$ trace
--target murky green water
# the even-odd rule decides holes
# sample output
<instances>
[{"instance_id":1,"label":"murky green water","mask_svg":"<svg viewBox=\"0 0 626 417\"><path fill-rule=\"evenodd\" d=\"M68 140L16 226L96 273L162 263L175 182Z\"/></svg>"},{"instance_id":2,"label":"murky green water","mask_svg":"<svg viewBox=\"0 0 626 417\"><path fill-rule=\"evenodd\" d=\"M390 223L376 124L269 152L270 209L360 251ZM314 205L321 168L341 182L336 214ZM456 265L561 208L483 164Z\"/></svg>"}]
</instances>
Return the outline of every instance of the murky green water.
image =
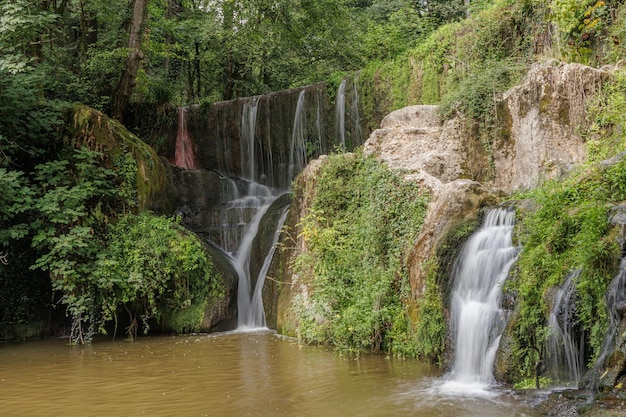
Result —
<instances>
[{"instance_id":1,"label":"murky green water","mask_svg":"<svg viewBox=\"0 0 626 417\"><path fill-rule=\"evenodd\" d=\"M299 346L296 342L268 333L216 335L142 338L134 342L118 341L99 341L88 347L69 347L66 339L0 346L0 415L5 417L16 416L252 416L293 417L400 416L456 417L463 416L534 416L532 408L521 403L510 394L501 393L490 398L476 398L446 395L434 389L440 375L436 369L416 361L387 359L382 356L368 355L358 360L346 360L322 348Z\"/></svg>"}]
</instances>

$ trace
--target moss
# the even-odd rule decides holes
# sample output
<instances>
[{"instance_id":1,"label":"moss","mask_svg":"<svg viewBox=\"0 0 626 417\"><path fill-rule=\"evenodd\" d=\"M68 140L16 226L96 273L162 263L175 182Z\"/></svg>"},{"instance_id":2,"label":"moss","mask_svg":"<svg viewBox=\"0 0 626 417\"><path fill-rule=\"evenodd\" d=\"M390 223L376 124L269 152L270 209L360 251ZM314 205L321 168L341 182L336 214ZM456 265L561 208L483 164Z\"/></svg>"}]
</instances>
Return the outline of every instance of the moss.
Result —
<instances>
[{"instance_id":1,"label":"moss","mask_svg":"<svg viewBox=\"0 0 626 417\"><path fill-rule=\"evenodd\" d=\"M551 299L548 295L553 288L561 285L571 271L578 269L582 271L577 282L577 321L586 333L587 360L593 361L599 353L607 320L604 298L606 287L617 270L620 255L619 230L608 222L607 204L622 202L624 195L611 191L624 188L624 165L617 164L609 167L588 166L563 181L552 181L524 195L533 199L535 204L519 211L516 234L523 248L515 268L514 279L507 282L507 292L515 296L518 303L515 318L510 327L511 346L513 361L520 370L518 376L524 378L533 377L548 333L547 324Z\"/></svg>"},{"instance_id":2,"label":"moss","mask_svg":"<svg viewBox=\"0 0 626 417\"><path fill-rule=\"evenodd\" d=\"M84 106L73 106L66 111L66 133L64 137L64 143L74 147L85 147L102 153L107 160L107 164L112 167L123 165L124 161L128 162L128 155L132 156L135 166L135 178L138 209L143 210L158 205L153 201L162 197L167 181L166 169L163 163L154 150L129 131L120 123L116 120L109 118L97 110Z\"/></svg>"}]
</instances>

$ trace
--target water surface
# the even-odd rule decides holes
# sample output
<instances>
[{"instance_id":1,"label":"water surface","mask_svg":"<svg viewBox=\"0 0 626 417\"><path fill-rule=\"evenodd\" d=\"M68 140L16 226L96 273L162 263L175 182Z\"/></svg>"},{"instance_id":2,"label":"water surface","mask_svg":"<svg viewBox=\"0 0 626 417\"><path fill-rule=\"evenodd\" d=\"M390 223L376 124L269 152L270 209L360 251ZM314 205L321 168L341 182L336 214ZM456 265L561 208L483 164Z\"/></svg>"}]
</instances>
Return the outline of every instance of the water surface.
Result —
<instances>
[{"instance_id":1,"label":"water surface","mask_svg":"<svg viewBox=\"0 0 626 417\"><path fill-rule=\"evenodd\" d=\"M472 416L536 416L531 408L505 392L496 393L487 399L448 395L435 387L442 383L438 369L417 361L390 359L380 355L366 355L358 359L345 359L323 348L299 346L295 341L277 336L270 332L232 334L141 338L133 342L121 341L98 341L87 347L69 347L66 340L52 340L0 346L0 416L50 416L262 416L285 417L408 416L449 417Z\"/></svg>"}]
</instances>

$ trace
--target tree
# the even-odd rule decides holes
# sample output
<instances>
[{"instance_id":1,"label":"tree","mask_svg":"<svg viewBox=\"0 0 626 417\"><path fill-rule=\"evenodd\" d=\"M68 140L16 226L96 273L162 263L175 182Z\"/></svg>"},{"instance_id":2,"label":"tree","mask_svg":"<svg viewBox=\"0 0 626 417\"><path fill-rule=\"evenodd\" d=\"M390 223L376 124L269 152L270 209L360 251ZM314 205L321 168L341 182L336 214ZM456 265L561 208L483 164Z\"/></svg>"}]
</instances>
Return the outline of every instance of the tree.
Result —
<instances>
[{"instance_id":1,"label":"tree","mask_svg":"<svg viewBox=\"0 0 626 417\"><path fill-rule=\"evenodd\" d=\"M127 106L136 83L136 78L144 56L141 48L142 40L142 34L147 11L148 0L133 0L133 9L128 46L128 55L124 71L115 94L112 106L112 115L122 122L124 112Z\"/></svg>"}]
</instances>

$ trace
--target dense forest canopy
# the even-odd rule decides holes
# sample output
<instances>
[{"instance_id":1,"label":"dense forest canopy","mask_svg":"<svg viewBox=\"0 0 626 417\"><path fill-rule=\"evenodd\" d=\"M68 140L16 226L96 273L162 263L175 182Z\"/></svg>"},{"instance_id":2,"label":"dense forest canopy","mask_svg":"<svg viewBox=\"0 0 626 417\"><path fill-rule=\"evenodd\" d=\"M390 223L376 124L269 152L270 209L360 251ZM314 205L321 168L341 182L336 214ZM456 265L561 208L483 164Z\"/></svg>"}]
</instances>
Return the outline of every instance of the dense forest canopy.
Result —
<instances>
[{"instance_id":1,"label":"dense forest canopy","mask_svg":"<svg viewBox=\"0 0 626 417\"><path fill-rule=\"evenodd\" d=\"M134 72L134 100L160 105L170 102L181 104L254 95L323 80L336 71L358 70L368 60L389 58L402 51L441 24L465 17L463 1L348 1L344 0L292 1L241 0L237 1L136 0L40 1L17 0L2 2L0 46L0 69L9 74L36 72L41 79L38 92L47 98L83 103L113 114L114 96L119 93L130 57L141 64ZM133 57L133 49L138 49L141 53ZM21 84L34 83L32 79Z\"/></svg>"}]
</instances>

